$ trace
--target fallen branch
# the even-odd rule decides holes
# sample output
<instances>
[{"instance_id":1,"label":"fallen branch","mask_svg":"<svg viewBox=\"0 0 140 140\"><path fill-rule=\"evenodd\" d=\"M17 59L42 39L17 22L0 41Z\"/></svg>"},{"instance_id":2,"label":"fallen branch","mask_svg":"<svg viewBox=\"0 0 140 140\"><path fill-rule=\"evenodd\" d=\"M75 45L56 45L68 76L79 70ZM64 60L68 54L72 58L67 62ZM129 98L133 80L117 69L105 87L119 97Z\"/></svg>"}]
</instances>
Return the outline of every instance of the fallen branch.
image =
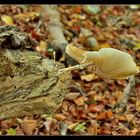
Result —
<instances>
[{"instance_id":1,"label":"fallen branch","mask_svg":"<svg viewBox=\"0 0 140 140\"><path fill-rule=\"evenodd\" d=\"M134 76L130 76L129 79L128 84L125 88L122 94L123 95L121 101L112 108L116 108L116 107L120 110L118 111L125 112L126 110L126 108L128 103L128 99L133 87L134 87L135 83L135 77Z\"/></svg>"},{"instance_id":2,"label":"fallen branch","mask_svg":"<svg viewBox=\"0 0 140 140\"><path fill-rule=\"evenodd\" d=\"M43 5L42 17L44 20L47 16L49 19L49 20L47 24L47 27L51 37L52 38L50 42L51 47L53 47L56 52L58 51L62 51L60 52L63 53L65 52L65 47L68 43L68 42L65 37L63 31L63 25L60 20L60 14L56 5L55 6L53 5Z\"/></svg>"}]
</instances>

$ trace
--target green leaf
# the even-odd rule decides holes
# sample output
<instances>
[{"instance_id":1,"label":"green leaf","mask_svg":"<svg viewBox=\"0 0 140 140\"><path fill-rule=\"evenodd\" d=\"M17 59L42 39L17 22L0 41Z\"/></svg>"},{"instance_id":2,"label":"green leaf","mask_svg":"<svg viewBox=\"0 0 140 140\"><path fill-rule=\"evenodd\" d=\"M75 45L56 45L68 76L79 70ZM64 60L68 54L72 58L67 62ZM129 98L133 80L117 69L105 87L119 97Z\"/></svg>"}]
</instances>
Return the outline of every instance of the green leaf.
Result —
<instances>
[{"instance_id":1,"label":"green leaf","mask_svg":"<svg viewBox=\"0 0 140 140\"><path fill-rule=\"evenodd\" d=\"M139 42L135 44L134 50L140 50L140 42Z\"/></svg>"},{"instance_id":2,"label":"green leaf","mask_svg":"<svg viewBox=\"0 0 140 140\"><path fill-rule=\"evenodd\" d=\"M9 135L16 135L16 130L12 128L10 128L6 130L8 136Z\"/></svg>"},{"instance_id":3,"label":"green leaf","mask_svg":"<svg viewBox=\"0 0 140 140\"><path fill-rule=\"evenodd\" d=\"M139 5L129 5L130 10L131 9L135 9L133 10L138 9L139 9Z\"/></svg>"},{"instance_id":4,"label":"green leaf","mask_svg":"<svg viewBox=\"0 0 140 140\"><path fill-rule=\"evenodd\" d=\"M47 120L50 120L51 122L52 118L53 120L52 115L46 114L42 115L41 118L43 118Z\"/></svg>"},{"instance_id":5,"label":"green leaf","mask_svg":"<svg viewBox=\"0 0 140 140\"><path fill-rule=\"evenodd\" d=\"M84 132L86 128L85 126L85 122L79 124L78 123L74 129L74 131L80 132Z\"/></svg>"},{"instance_id":6,"label":"green leaf","mask_svg":"<svg viewBox=\"0 0 140 140\"><path fill-rule=\"evenodd\" d=\"M5 24L9 25L13 25L14 23L14 21L12 17L7 15L3 15L2 14L1 19Z\"/></svg>"},{"instance_id":7,"label":"green leaf","mask_svg":"<svg viewBox=\"0 0 140 140\"><path fill-rule=\"evenodd\" d=\"M90 14L96 14L100 12L101 10L101 8L99 6L95 5L85 5L84 8L85 11Z\"/></svg>"},{"instance_id":8,"label":"green leaf","mask_svg":"<svg viewBox=\"0 0 140 140\"><path fill-rule=\"evenodd\" d=\"M55 50L52 48L48 48L47 51L49 52L53 52Z\"/></svg>"}]
</instances>

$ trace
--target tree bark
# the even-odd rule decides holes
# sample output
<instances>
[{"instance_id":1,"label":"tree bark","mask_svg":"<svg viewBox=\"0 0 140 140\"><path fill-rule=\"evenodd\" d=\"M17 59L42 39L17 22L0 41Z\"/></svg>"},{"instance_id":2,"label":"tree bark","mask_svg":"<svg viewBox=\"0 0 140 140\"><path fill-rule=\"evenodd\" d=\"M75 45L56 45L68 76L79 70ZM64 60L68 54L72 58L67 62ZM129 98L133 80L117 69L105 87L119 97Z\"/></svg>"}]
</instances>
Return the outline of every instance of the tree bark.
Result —
<instances>
[{"instance_id":1,"label":"tree bark","mask_svg":"<svg viewBox=\"0 0 140 140\"><path fill-rule=\"evenodd\" d=\"M14 26L10 28L4 27L0 27L0 119L15 117L19 117L24 115L39 114L53 114L63 100L67 92L68 87L70 83L71 78L71 74L67 72L63 72L62 74L58 74L58 69L65 67L59 63L55 63L51 60L43 58L38 52L33 51L32 47L34 43L32 41L26 34L22 34L19 30L15 30ZM28 43L28 48L27 46Z\"/></svg>"}]
</instances>

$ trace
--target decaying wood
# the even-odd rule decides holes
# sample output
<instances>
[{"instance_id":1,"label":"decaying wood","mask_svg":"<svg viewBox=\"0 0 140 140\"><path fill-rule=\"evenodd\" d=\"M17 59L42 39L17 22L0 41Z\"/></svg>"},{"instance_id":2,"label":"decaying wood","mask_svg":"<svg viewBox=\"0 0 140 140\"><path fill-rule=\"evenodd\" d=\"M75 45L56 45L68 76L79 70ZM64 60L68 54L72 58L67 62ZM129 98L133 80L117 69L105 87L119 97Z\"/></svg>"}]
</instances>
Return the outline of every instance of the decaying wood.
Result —
<instances>
[{"instance_id":1,"label":"decaying wood","mask_svg":"<svg viewBox=\"0 0 140 140\"><path fill-rule=\"evenodd\" d=\"M127 86L125 87L122 96L123 94L122 98L119 103L114 106L113 108L118 108L119 112L123 113L128 110L126 108L127 106L129 97L135 84L135 76L130 76L128 82Z\"/></svg>"},{"instance_id":2,"label":"decaying wood","mask_svg":"<svg viewBox=\"0 0 140 140\"><path fill-rule=\"evenodd\" d=\"M53 114L63 100L64 96L67 94L67 90L70 83L71 74L67 72L63 72L62 74L58 74L55 66L56 64L60 69L64 66L58 62L54 64L53 60L46 59L41 56L38 52L33 51L32 47L36 43L28 37L25 33L22 33L14 27L4 26L0 26L0 119L23 116L23 115L40 114Z\"/></svg>"},{"instance_id":3,"label":"decaying wood","mask_svg":"<svg viewBox=\"0 0 140 140\"><path fill-rule=\"evenodd\" d=\"M65 46L69 43L68 42L65 37L63 31L64 31L63 28L63 24L61 23L60 14L56 5L43 5L42 17L45 19L46 15L47 16L49 20L47 24L47 27L52 39L51 38L50 44L55 50L56 51L61 51L63 54L65 50Z\"/></svg>"},{"instance_id":4,"label":"decaying wood","mask_svg":"<svg viewBox=\"0 0 140 140\"><path fill-rule=\"evenodd\" d=\"M48 46L52 47L56 53L56 59L58 59L62 57L63 54L65 58L65 62L66 66L73 65L77 64L77 62L69 56L70 55L65 54L65 48L68 43L68 42L65 37L64 34L64 27L62 23L61 24L61 19L59 11L57 6L55 5L43 5L42 8L43 9L41 13L42 17L42 19L44 19L45 21L46 17L47 17L49 21L48 20L46 28L48 29L48 30L51 37L51 39ZM61 56L57 56L58 53Z\"/></svg>"}]
</instances>

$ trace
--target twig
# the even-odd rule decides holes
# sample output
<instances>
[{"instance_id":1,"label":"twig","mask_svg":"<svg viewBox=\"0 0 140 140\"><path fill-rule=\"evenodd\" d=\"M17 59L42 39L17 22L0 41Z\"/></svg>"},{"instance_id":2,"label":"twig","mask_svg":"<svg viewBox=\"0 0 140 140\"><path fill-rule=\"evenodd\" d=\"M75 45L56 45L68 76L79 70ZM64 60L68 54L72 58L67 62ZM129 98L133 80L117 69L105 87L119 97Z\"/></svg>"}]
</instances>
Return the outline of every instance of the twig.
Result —
<instances>
[{"instance_id":1,"label":"twig","mask_svg":"<svg viewBox=\"0 0 140 140\"><path fill-rule=\"evenodd\" d=\"M61 74L64 72L68 71L72 71L78 69L83 69L91 65L93 65L93 62L89 62L89 63L80 64L66 68L62 69L59 70L58 73Z\"/></svg>"},{"instance_id":2,"label":"twig","mask_svg":"<svg viewBox=\"0 0 140 140\"><path fill-rule=\"evenodd\" d=\"M121 110L123 112L127 111L126 110L127 105L129 96L132 88L133 87L135 83L135 79L134 76L130 76L129 79L128 85L126 86L123 92L123 96L121 101L116 105L115 104L114 108L118 107L120 111Z\"/></svg>"}]
</instances>

